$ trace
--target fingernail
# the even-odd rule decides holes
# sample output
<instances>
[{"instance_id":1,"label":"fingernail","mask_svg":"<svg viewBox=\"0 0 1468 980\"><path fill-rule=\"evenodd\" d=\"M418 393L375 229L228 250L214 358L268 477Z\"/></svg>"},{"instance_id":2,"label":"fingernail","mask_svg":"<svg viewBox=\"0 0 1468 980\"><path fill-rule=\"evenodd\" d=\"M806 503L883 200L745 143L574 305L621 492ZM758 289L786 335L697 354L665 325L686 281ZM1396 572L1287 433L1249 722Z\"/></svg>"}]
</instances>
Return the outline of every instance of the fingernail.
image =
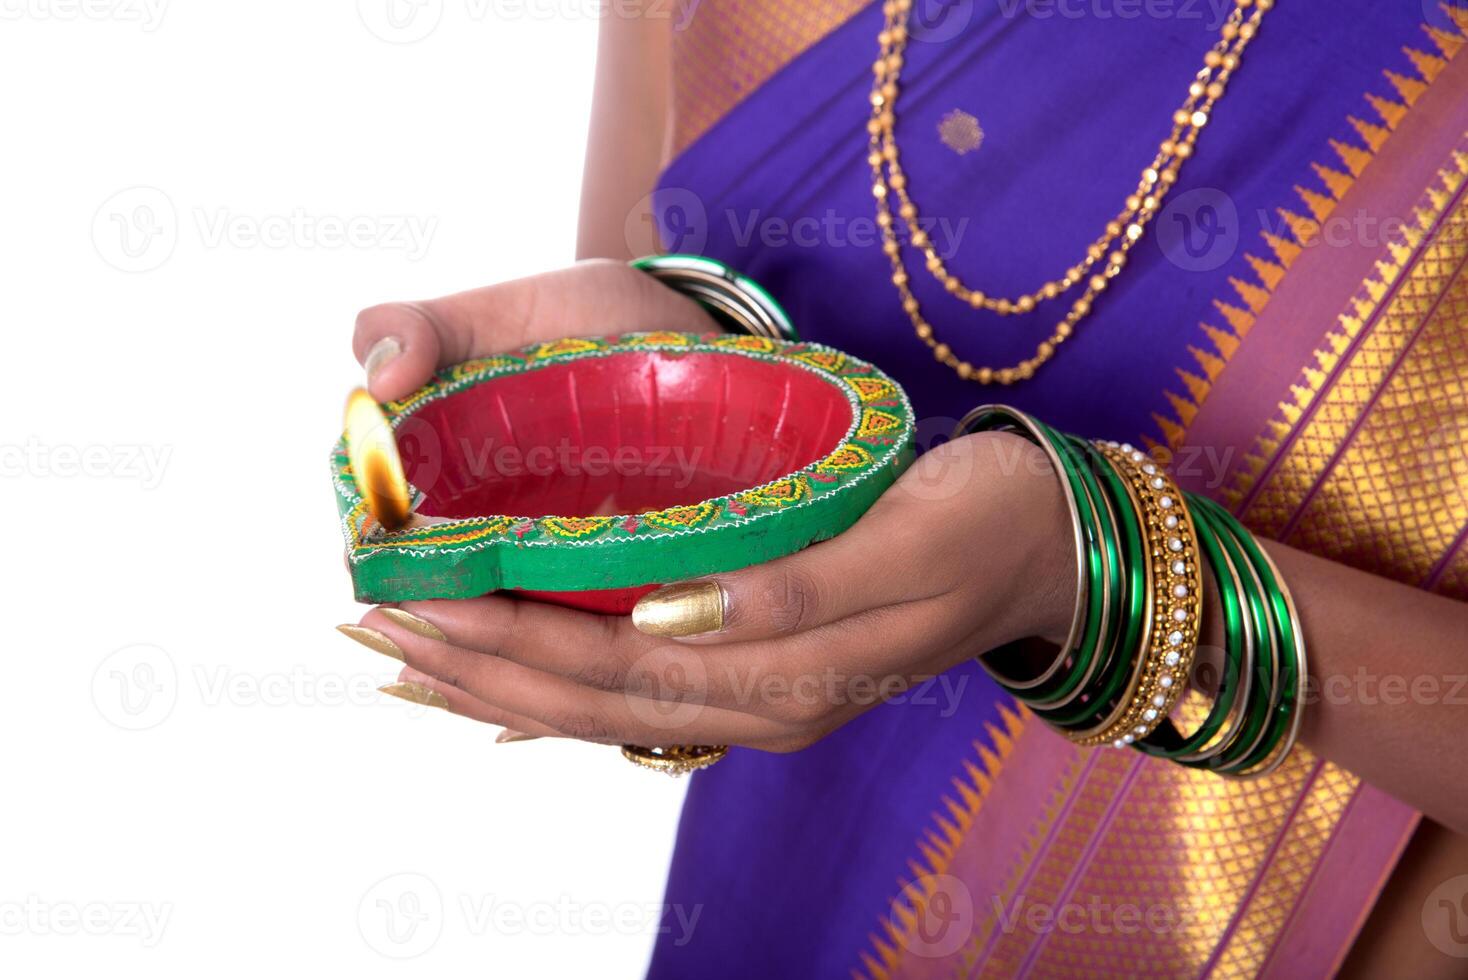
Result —
<instances>
[{"instance_id":1,"label":"fingernail","mask_svg":"<svg viewBox=\"0 0 1468 980\"><path fill-rule=\"evenodd\" d=\"M399 355L402 351L401 343L396 337L388 336L380 339L372 346L368 353L364 363L365 372L369 382L378 374L383 367Z\"/></svg>"},{"instance_id":2,"label":"fingernail","mask_svg":"<svg viewBox=\"0 0 1468 980\"><path fill-rule=\"evenodd\" d=\"M684 637L716 632L724 625L724 592L715 581L698 581L665 586L642 598L632 610L633 625L641 632L655 636Z\"/></svg>"},{"instance_id":3,"label":"fingernail","mask_svg":"<svg viewBox=\"0 0 1468 980\"><path fill-rule=\"evenodd\" d=\"M425 686L412 682L398 682L378 687L380 693L390 695L415 704L438 708L448 708L448 702L441 694Z\"/></svg>"},{"instance_id":4,"label":"fingernail","mask_svg":"<svg viewBox=\"0 0 1468 980\"><path fill-rule=\"evenodd\" d=\"M447 641L444 633L431 623L413 614L401 609L393 607L383 607L376 610L395 623L420 636L439 641Z\"/></svg>"},{"instance_id":5,"label":"fingernail","mask_svg":"<svg viewBox=\"0 0 1468 980\"><path fill-rule=\"evenodd\" d=\"M506 728L495 737L495 743L500 744L532 740L540 738L540 736L533 735Z\"/></svg>"},{"instance_id":6,"label":"fingernail","mask_svg":"<svg viewBox=\"0 0 1468 980\"><path fill-rule=\"evenodd\" d=\"M353 624L344 624L336 627L339 632L374 651L400 661L406 662L403 651L386 635L373 629Z\"/></svg>"}]
</instances>

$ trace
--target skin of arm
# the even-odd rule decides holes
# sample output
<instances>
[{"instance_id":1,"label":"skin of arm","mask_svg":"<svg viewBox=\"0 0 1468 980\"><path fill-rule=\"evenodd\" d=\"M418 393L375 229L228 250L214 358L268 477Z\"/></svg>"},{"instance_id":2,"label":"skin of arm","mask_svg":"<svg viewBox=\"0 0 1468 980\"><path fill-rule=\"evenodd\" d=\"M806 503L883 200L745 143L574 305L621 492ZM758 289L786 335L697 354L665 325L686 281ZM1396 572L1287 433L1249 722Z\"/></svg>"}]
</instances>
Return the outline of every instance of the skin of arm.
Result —
<instances>
[{"instance_id":1,"label":"skin of arm","mask_svg":"<svg viewBox=\"0 0 1468 980\"><path fill-rule=\"evenodd\" d=\"M1279 568L1295 600L1304 629L1309 667L1306 708L1299 738L1317 754L1345 768L1460 833L1468 832L1468 766L1462 746L1468 733L1468 605L1386 579L1271 541L1260 541ZM1216 649L1223 645L1222 613L1217 591L1210 580L1202 644Z\"/></svg>"},{"instance_id":2,"label":"skin of arm","mask_svg":"<svg viewBox=\"0 0 1468 980\"><path fill-rule=\"evenodd\" d=\"M603 19L599 37L592 112L581 194L577 257L626 260L658 251L658 238L646 198L667 158L670 108L671 32L668 18L614 16Z\"/></svg>"}]
</instances>

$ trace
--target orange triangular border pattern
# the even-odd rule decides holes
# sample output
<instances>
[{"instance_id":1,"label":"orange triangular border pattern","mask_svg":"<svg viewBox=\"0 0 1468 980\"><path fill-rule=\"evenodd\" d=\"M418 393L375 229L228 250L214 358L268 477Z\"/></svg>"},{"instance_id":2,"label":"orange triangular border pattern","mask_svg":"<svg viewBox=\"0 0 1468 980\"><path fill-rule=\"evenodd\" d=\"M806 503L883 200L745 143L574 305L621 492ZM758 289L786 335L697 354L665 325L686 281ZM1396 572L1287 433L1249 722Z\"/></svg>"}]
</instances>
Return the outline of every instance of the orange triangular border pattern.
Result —
<instances>
[{"instance_id":1,"label":"orange triangular border pattern","mask_svg":"<svg viewBox=\"0 0 1468 980\"><path fill-rule=\"evenodd\" d=\"M1163 392L1171 410L1153 413L1161 438L1143 436L1150 448L1179 449L1202 403L1300 254L1311 244L1333 212L1430 85L1468 43L1468 5L1443 3L1442 8L1458 29L1456 33L1423 24L1431 50L1403 47L1416 77L1388 70L1383 72L1390 90L1388 95L1366 94L1364 117L1348 116L1357 138L1354 143L1330 140L1331 163L1312 163L1312 179L1295 187L1295 201L1277 210L1282 222L1279 234L1263 231L1264 251L1245 256L1252 273L1248 278L1230 277L1231 295L1214 301L1216 321L1200 323L1203 341L1188 348L1195 363L1192 369L1176 368L1181 388ZM1235 491L1227 502L1236 503L1239 495Z\"/></svg>"}]
</instances>

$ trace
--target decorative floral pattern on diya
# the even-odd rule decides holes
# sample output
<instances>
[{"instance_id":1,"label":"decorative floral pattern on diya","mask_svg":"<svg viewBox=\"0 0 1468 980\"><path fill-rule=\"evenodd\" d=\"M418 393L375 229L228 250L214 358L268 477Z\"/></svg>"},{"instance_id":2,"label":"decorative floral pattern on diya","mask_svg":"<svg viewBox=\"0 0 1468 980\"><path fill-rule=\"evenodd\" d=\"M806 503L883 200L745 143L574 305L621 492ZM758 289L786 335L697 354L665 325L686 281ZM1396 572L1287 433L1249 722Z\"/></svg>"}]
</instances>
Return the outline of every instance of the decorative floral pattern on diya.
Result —
<instances>
[{"instance_id":1,"label":"decorative floral pattern on diya","mask_svg":"<svg viewBox=\"0 0 1468 980\"><path fill-rule=\"evenodd\" d=\"M738 568L782 556L846 530L890 486L912 458L913 414L902 388L868 363L821 345L739 335L657 332L548 342L442 369L426 388L383 407L418 502L409 525L389 532L375 521L357 487L344 435L332 453L332 473L357 599L370 602L472 597L503 588L553 593L629 590Z\"/></svg>"}]
</instances>

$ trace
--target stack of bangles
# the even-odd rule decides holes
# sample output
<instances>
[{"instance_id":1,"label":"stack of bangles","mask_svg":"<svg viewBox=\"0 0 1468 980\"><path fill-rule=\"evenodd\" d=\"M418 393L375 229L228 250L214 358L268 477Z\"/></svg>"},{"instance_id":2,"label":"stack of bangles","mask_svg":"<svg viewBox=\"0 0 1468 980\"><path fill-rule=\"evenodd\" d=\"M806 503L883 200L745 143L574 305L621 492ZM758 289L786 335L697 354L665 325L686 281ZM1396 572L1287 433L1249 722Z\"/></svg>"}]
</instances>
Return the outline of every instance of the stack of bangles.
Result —
<instances>
[{"instance_id":1,"label":"stack of bangles","mask_svg":"<svg viewBox=\"0 0 1468 980\"><path fill-rule=\"evenodd\" d=\"M1250 534L1216 502L1182 491L1152 458L1124 443L1087 441L1056 431L1017 409L992 404L973 410L956 428L954 436L1003 429L1039 445L1057 474L1073 524L1080 587L1068 639L1046 669L1029 679L1007 676L994 661L1013 662L1017 650L994 651L981 661L1001 685L1036 715L1079 745L1126 747L1230 777L1256 777L1276 769L1293 749L1301 722L1307 659L1295 605L1274 563ZM789 318L765 289L718 261L691 255L658 255L631 264L702 304L725 329L791 341L799 339ZM1206 711L1175 711L1189 686L1200 638L1205 562L1219 593L1224 630L1223 660L1214 701ZM642 765L678 771L701 767L723 756L724 746L649 750L627 745L623 754ZM1202 715L1190 733L1181 732L1176 716ZM675 767L665 755L679 754Z\"/></svg>"},{"instance_id":2,"label":"stack of bangles","mask_svg":"<svg viewBox=\"0 0 1468 980\"><path fill-rule=\"evenodd\" d=\"M1294 747L1302 714L1306 657L1296 607L1274 563L1250 534L1216 502L1182 491L1150 456L1123 443L1085 440L1058 432L1013 407L990 405L973 410L959 425L954 435L999 430L1020 434L1041 448L1058 476L1073 525L1078 563L1078 597L1068 639L1048 667L1028 679L1005 676L990 661L984 664L1003 687L1043 720L1079 745L1129 747L1185 765L1235 777L1258 777L1278 767ZM1193 731L1185 734L1171 716L1187 687L1198 649L1206 565L1219 591L1224 630L1224 658L1214 701Z\"/></svg>"}]
</instances>

